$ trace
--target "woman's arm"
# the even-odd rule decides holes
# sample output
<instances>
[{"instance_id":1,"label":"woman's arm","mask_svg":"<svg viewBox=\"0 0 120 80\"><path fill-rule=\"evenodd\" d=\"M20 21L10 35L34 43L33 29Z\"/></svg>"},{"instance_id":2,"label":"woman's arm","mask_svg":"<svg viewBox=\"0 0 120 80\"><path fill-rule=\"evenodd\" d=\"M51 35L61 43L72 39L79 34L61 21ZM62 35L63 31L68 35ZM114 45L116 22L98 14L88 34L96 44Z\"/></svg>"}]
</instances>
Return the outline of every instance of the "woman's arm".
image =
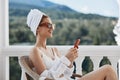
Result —
<instances>
[{"instance_id":1,"label":"woman's arm","mask_svg":"<svg viewBox=\"0 0 120 80\"><path fill-rule=\"evenodd\" d=\"M61 59L54 63L56 64L49 70L47 70L45 65L42 60L42 55L39 50L39 48L35 48L37 47L33 48L33 49L30 55L30 58L33 63L33 65L34 65L37 72L41 77L54 79L57 78L62 74L63 74L67 67L68 66L70 65L70 62L65 56L60 58Z\"/></svg>"},{"instance_id":2,"label":"woman's arm","mask_svg":"<svg viewBox=\"0 0 120 80\"><path fill-rule=\"evenodd\" d=\"M65 70L64 75L67 77L71 77L69 76L76 77L82 77L82 75L76 74L75 73L73 74L74 67L73 66L73 61L70 66L67 66L69 67ZM59 51L58 52L57 48L54 48L54 50L59 57L61 57L61 55Z\"/></svg>"},{"instance_id":3,"label":"woman's arm","mask_svg":"<svg viewBox=\"0 0 120 80\"><path fill-rule=\"evenodd\" d=\"M73 67L73 62L75 61L73 60L75 55L75 53L77 53L76 58L78 56L78 53L77 52L70 54L71 56L69 57L69 55L67 54L65 55L68 58L69 57L69 58L72 58L71 63L68 67L71 68ZM58 57L60 57L62 56L61 53L58 50L57 48L53 48L54 51L54 50ZM70 50L69 53L73 52L71 51L71 48ZM77 50L78 51L78 50ZM73 55L73 56L72 56Z\"/></svg>"},{"instance_id":4,"label":"woman's arm","mask_svg":"<svg viewBox=\"0 0 120 80\"><path fill-rule=\"evenodd\" d=\"M34 47L31 52L29 56L36 70L39 75L45 70L46 70L46 67L42 60L42 55L39 50L39 48L35 47Z\"/></svg>"},{"instance_id":5,"label":"woman's arm","mask_svg":"<svg viewBox=\"0 0 120 80\"><path fill-rule=\"evenodd\" d=\"M74 68L73 66L73 62L70 62L72 63L68 66L67 67L65 71L64 70L64 74L67 78L68 77L72 76ZM61 57L61 53L59 52L57 48L53 48L53 49L55 53L58 57Z\"/></svg>"}]
</instances>

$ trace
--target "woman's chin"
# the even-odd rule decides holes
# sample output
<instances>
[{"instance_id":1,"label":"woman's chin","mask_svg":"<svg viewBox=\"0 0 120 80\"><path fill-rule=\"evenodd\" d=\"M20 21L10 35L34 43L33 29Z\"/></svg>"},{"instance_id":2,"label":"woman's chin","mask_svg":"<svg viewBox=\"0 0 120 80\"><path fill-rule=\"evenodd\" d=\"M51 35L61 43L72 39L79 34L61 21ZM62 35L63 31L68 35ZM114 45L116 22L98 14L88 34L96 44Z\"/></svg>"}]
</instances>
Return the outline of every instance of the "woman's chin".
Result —
<instances>
[{"instance_id":1,"label":"woman's chin","mask_svg":"<svg viewBox=\"0 0 120 80\"><path fill-rule=\"evenodd\" d=\"M53 36L54 35L49 35L48 38L52 38Z\"/></svg>"}]
</instances>

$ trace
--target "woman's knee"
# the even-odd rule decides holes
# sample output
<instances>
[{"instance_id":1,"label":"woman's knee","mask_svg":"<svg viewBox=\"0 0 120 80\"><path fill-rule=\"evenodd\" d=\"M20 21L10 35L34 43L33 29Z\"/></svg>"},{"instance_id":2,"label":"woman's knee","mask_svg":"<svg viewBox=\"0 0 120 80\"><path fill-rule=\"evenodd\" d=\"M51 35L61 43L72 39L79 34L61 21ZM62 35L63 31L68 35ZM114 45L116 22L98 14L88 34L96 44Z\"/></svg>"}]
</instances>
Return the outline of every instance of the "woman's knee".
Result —
<instances>
[{"instance_id":1,"label":"woman's knee","mask_svg":"<svg viewBox=\"0 0 120 80\"><path fill-rule=\"evenodd\" d=\"M105 71L105 72L110 73L111 73L115 72L112 66L110 65L104 65L103 67Z\"/></svg>"}]
</instances>

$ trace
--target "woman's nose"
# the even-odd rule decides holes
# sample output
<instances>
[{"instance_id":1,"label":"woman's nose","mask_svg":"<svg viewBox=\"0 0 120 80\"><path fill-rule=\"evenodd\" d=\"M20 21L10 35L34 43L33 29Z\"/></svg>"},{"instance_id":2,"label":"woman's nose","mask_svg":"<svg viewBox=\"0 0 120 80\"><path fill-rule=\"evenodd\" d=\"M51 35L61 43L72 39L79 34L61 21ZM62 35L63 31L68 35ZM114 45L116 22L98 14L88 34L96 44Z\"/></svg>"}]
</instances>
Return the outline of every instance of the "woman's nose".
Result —
<instances>
[{"instance_id":1,"label":"woman's nose","mask_svg":"<svg viewBox=\"0 0 120 80\"><path fill-rule=\"evenodd\" d=\"M54 30L55 29L55 25L52 25L51 29Z\"/></svg>"}]
</instances>

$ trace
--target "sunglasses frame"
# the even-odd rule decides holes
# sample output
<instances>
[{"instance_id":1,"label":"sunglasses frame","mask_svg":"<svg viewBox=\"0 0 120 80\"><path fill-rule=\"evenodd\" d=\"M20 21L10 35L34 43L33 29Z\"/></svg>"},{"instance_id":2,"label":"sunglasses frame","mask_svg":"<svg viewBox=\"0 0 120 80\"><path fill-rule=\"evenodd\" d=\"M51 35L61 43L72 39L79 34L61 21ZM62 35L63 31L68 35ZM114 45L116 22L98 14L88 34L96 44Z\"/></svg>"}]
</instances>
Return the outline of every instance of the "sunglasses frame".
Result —
<instances>
[{"instance_id":1,"label":"sunglasses frame","mask_svg":"<svg viewBox=\"0 0 120 80\"><path fill-rule=\"evenodd\" d=\"M38 26L43 27L43 26L48 28L50 29L53 28L54 30L55 24L47 23L42 23Z\"/></svg>"}]
</instances>

